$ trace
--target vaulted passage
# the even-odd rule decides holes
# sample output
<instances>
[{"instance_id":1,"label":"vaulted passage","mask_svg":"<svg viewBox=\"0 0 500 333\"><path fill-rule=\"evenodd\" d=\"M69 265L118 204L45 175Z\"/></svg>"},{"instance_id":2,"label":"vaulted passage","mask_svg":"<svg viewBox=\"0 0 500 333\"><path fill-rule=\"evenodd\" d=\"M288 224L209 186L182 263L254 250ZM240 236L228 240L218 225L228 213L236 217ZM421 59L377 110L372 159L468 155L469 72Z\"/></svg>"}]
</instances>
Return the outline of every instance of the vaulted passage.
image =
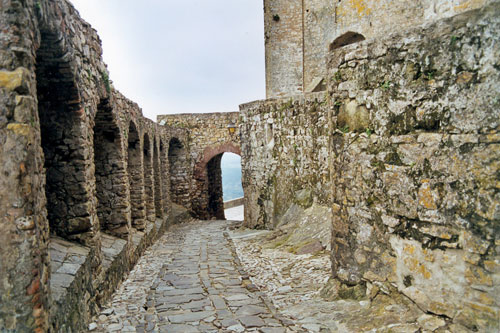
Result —
<instances>
[{"instance_id":1,"label":"vaulted passage","mask_svg":"<svg viewBox=\"0 0 500 333\"><path fill-rule=\"evenodd\" d=\"M59 39L53 34L42 32L42 42L37 52L37 66L36 71L38 104L42 144L46 174L46 206L51 232L67 238L71 236L78 239L75 235L91 230L92 220L88 211L90 206L85 174L86 165L85 161L86 153L83 147L82 129L80 115L81 111L80 98L74 82L70 63L64 60L64 53Z\"/></svg>"},{"instance_id":2,"label":"vaulted passage","mask_svg":"<svg viewBox=\"0 0 500 333\"><path fill-rule=\"evenodd\" d=\"M172 202L176 203L176 204L188 206L189 200L189 184L186 178L186 154L185 149L180 141L176 138L172 138L170 141L168 154L170 173L170 193Z\"/></svg>"},{"instance_id":3,"label":"vaulted passage","mask_svg":"<svg viewBox=\"0 0 500 333\"><path fill-rule=\"evenodd\" d=\"M136 127L134 123L130 121L128 136L128 165L127 169L129 178L130 190L131 218L132 226L139 230L143 230L145 226L144 188L143 171L141 157L141 151L139 135Z\"/></svg>"},{"instance_id":4,"label":"vaulted passage","mask_svg":"<svg viewBox=\"0 0 500 333\"><path fill-rule=\"evenodd\" d=\"M222 178L221 165L221 161L223 154L219 154L214 157L207 163L208 195L208 200L207 213L210 218L225 219L224 210L223 195Z\"/></svg>"},{"instance_id":5,"label":"vaulted passage","mask_svg":"<svg viewBox=\"0 0 500 333\"><path fill-rule=\"evenodd\" d=\"M148 134L145 134L143 144L144 177L145 200L146 210L146 217L149 222L154 222L155 218L155 213L154 190L153 176L152 159L152 151L150 138Z\"/></svg>"},{"instance_id":6,"label":"vaulted passage","mask_svg":"<svg viewBox=\"0 0 500 333\"><path fill-rule=\"evenodd\" d=\"M97 201L98 199L98 216L100 223L101 229L118 235L125 238L129 231L128 224L128 213L127 194L126 190L128 180L125 167L121 145L121 137L119 129L115 122L112 112L107 100L99 104L97 113L95 118L94 135L94 155Z\"/></svg>"}]
</instances>

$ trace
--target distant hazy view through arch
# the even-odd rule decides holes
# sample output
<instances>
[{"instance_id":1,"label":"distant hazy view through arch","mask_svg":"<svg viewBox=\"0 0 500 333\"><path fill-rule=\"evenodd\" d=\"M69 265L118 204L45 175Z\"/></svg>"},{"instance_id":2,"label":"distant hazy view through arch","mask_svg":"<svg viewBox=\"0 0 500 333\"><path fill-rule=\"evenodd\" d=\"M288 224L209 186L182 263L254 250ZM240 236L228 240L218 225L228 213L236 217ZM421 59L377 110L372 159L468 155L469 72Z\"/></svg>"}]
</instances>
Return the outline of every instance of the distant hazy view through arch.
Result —
<instances>
[{"instance_id":1,"label":"distant hazy view through arch","mask_svg":"<svg viewBox=\"0 0 500 333\"><path fill-rule=\"evenodd\" d=\"M223 191L223 200L226 201L232 200L238 198L243 197L243 191L241 181L241 158L239 155L232 153L224 153L222 157L221 164L222 175Z\"/></svg>"},{"instance_id":2,"label":"distant hazy view through arch","mask_svg":"<svg viewBox=\"0 0 500 333\"><path fill-rule=\"evenodd\" d=\"M241 178L241 158L239 155L232 153L224 153L221 160L222 183L223 189L223 200L224 202L243 197L243 192ZM243 220L243 207L236 207L225 210L226 219L231 220Z\"/></svg>"}]
</instances>

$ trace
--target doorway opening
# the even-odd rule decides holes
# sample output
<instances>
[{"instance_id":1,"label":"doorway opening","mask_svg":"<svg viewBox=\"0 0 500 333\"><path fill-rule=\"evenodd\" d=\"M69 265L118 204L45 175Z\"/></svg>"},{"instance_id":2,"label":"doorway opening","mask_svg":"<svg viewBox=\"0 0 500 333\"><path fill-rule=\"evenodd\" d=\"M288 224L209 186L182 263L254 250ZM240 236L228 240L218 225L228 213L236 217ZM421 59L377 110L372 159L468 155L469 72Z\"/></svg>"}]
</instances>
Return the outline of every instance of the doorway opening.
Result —
<instances>
[{"instance_id":1,"label":"doorway opening","mask_svg":"<svg viewBox=\"0 0 500 333\"><path fill-rule=\"evenodd\" d=\"M241 181L241 157L235 153L225 152L212 157L208 162L206 167L208 194L207 211L208 218L225 219L229 218L225 214L225 208L233 208L242 204L243 191ZM230 219L236 220L233 213Z\"/></svg>"},{"instance_id":2,"label":"doorway opening","mask_svg":"<svg viewBox=\"0 0 500 333\"><path fill-rule=\"evenodd\" d=\"M244 213L243 206L243 196L241 162L241 158L239 155L232 153L223 153L221 161L222 184L225 218L228 220L243 220Z\"/></svg>"},{"instance_id":3,"label":"doorway opening","mask_svg":"<svg viewBox=\"0 0 500 333\"><path fill-rule=\"evenodd\" d=\"M100 223L101 230L110 232L126 239L129 231L128 222L128 208L126 192L120 191L117 189L125 188L128 181L121 146L121 136L119 128L114 119L113 112L108 100L103 100L98 106L97 113L95 117L94 134L94 158L96 185L96 192L98 204L97 208L97 212Z\"/></svg>"}]
</instances>

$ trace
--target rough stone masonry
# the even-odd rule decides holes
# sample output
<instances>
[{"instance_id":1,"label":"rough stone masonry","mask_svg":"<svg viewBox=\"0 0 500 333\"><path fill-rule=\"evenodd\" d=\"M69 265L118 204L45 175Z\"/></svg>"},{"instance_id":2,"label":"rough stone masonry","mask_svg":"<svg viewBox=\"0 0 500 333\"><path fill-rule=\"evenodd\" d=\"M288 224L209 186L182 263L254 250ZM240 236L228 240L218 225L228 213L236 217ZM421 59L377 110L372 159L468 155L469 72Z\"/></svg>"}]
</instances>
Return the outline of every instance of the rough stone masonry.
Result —
<instances>
[{"instance_id":1,"label":"rough stone masonry","mask_svg":"<svg viewBox=\"0 0 500 333\"><path fill-rule=\"evenodd\" d=\"M101 42L95 31L82 19L68 1L32 1L9 0L0 2L0 217L0 228L0 331L32 332L84 331L90 318L106 300L145 250L171 223L180 221L187 214L171 202L183 204L192 214L210 218L220 214L218 203L222 202L222 192L214 190L220 188L220 167L213 166L210 184L205 170L205 177L192 178L196 162L206 169L206 164L194 159L206 149L220 149L220 144L230 145L236 153L239 148L239 136L235 132L219 138L218 143L208 140L190 145L189 129L161 126L143 117L141 109L114 89L102 57ZM223 116L218 124L227 132L227 126L237 126L237 116ZM215 209L207 213L208 195L199 192L211 187ZM191 207L192 196L199 198ZM186 197L180 201L180 192Z\"/></svg>"},{"instance_id":2,"label":"rough stone masonry","mask_svg":"<svg viewBox=\"0 0 500 333\"><path fill-rule=\"evenodd\" d=\"M493 2L478 9L396 33L331 49L327 61L324 91L241 105L243 183L245 194L245 224L250 227L271 229L284 224L313 205L333 209L331 242L332 290L337 298L350 297L360 290L402 293L426 312L441 316L466 330L496 332L499 324L500 289L500 196L499 191L500 129L499 2Z\"/></svg>"},{"instance_id":3,"label":"rough stone masonry","mask_svg":"<svg viewBox=\"0 0 500 333\"><path fill-rule=\"evenodd\" d=\"M266 77L268 97L282 97L242 105L240 113L166 116L160 119L164 126L143 118L140 107L114 89L103 60L100 39L67 0L1 0L0 9L0 330L8 332L82 331L144 252L170 225L188 219L190 214L206 219L221 218L220 157L225 151L242 154L246 226L271 229L314 205L314 212L331 211L331 294L338 298L383 293L407 297L425 312L442 317L451 331L498 332L500 299L500 196L499 192L500 46L500 3L495 0L471 0L379 1L363 0L265 1Z\"/></svg>"}]
</instances>

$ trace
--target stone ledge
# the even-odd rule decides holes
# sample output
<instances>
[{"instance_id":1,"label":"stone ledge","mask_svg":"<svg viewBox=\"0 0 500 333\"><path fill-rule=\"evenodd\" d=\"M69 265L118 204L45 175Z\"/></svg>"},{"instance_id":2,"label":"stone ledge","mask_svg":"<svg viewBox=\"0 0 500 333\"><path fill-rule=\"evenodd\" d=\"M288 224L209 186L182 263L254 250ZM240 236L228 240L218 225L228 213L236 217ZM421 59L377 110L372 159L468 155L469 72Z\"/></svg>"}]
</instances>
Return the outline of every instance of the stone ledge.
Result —
<instances>
[{"instance_id":1,"label":"stone ledge","mask_svg":"<svg viewBox=\"0 0 500 333\"><path fill-rule=\"evenodd\" d=\"M51 326L63 331L70 327L76 330L85 328L81 327L82 321L78 319L84 314L90 315L90 309L88 309L88 301L92 287L91 274L92 276L91 266L90 249L84 246L74 243L69 242L57 237L51 237L50 242L51 271L50 288L53 300L53 310L50 318Z\"/></svg>"},{"instance_id":2,"label":"stone ledge","mask_svg":"<svg viewBox=\"0 0 500 333\"><path fill-rule=\"evenodd\" d=\"M244 197L240 197L242 198L239 198L231 200L224 202L224 209L227 209L243 205L244 203Z\"/></svg>"},{"instance_id":3,"label":"stone ledge","mask_svg":"<svg viewBox=\"0 0 500 333\"><path fill-rule=\"evenodd\" d=\"M127 254L127 242L120 238L103 233L101 235L101 250L103 254L103 260L102 265L103 271L102 275L103 277L101 285L99 287L99 294L98 303L102 304L110 297L112 293L127 274L129 269Z\"/></svg>"}]
</instances>

